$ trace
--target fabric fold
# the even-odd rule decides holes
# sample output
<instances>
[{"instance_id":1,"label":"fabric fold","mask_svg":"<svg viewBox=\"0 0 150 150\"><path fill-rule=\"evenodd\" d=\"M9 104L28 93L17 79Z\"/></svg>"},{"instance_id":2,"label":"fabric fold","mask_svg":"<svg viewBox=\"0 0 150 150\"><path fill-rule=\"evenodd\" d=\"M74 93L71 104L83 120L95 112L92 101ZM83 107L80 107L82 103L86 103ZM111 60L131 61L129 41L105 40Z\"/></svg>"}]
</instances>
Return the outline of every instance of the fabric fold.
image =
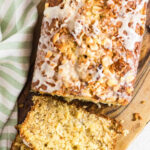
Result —
<instances>
[{"instance_id":1,"label":"fabric fold","mask_svg":"<svg viewBox=\"0 0 150 150\"><path fill-rule=\"evenodd\" d=\"M26 81L29 67L29 59L31 52L32 44L33 30L37 20L37 15L38 15L36 6L40 0L10 0L8 1L4 0L0 1L0 2L0 149L3 150L10 149L11 144L14 137L15 137L16 131L14 128L17 122L17 112L16 101Z\"/></svg>"}]
</instances>

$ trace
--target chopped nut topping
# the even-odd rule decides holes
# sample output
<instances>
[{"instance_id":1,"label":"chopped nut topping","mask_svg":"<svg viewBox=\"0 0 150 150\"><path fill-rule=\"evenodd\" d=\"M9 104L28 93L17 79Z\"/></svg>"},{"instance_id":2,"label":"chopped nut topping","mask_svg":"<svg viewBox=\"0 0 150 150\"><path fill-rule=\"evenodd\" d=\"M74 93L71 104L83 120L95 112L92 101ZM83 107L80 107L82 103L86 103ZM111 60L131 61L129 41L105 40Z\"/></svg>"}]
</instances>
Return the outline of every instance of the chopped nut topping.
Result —
<instances>
[{"instance_id":1,"label":"chopped nut topping","mask_svg":"<svg viewBox=\"0 0 150 150\"><path fill-rule=\"evenodd\" d=\"M104 58L102 60L102 65L105 67L107 67L113 63L111 57L109 56L104 56Z\"/></svg>"},{"instance_id":2,"label":"chopped nut topping","mask_svg":"<svg viewBox=\"0 0 150 150\"><path fill-rule=\"evenodd\" d=\"M133 116L133 121L142 120L142 116L141 118L140 113L134 113Z\"/></svg>"},{"instance_id":3,"label":"chopped nut topping","mask_svg":"<svg viewBox=\"0 0 150 150\"><path fill-rule=\"evenodd\" d=\"M55 44L58 39L59 39L59 35L61 34L57 33L56 33L53 38L53 43Z\"/></svg>"},{"instance_id":4,"label":"chopped nut topping","mask_svg":"<svg viewBox=\"0 0 150 150\"><path fill-rule=\"evenodd\" d=\"M129 1L125 0L118 1L116 0L101 1L95 0L59 0L60 2L52 6L48 0L45 6L44 16L41 31L41 35L38 47L38 51L33 79L32 90L44 93L68 97L68 98L73 97L78 99L82 99L98 103L100 102L121 105L125 105L131 100L132 96L134 80L136 76L140 46L145 28L146 14L145 15L146 10L147 0L142 0L141 2L134 0Z\"/></svg>"},{"instance_id":5,"label":"chopped nut topping","mask_svg":"<svg viewBox=\"0 0 150 150\"><path fill-rule=\"evenodd\" d=\"M109 79L107 83L110 87L114 86L118 84L118 81L115 79Z\"/></svg>"},{"instance_id":6,"label":"chopped nut topping","mask_svg":"<svg viewBox=\"0 0 150 150\"><path fill-rule=\"evenodd\" d=\"M48 51L46 55L46 58L50 58L52 56L52 52L50 51Z\"/></svg>"},{"instance_id":7,"label":"chopped nut topping","mask_svg":"<svg viewBox=\"0 0 150 150\"><path fill-rule=\"evenodd\" d=\"M126 136L130 133L129 130L124 130L123 132L124 136Z\"/></svg>"},{"instance_id":8,"label":"chopped nut topping","mask_svg":"<svg viewBox=\"0 0 150 150\"><path fill-rule=\"evenodd\" d=\"M49 3L45 3L45 8L48 8L49 7Z\"/></svg>"}]
</instances>

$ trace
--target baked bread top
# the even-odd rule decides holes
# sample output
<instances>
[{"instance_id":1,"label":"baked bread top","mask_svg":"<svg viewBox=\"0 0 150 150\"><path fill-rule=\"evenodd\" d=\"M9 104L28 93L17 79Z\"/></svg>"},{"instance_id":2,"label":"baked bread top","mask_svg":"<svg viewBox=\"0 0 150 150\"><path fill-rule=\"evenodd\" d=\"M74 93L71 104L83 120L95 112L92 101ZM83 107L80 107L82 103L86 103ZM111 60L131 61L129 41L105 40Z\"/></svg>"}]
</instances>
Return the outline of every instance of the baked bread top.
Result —
<instances>
[{"instance_id":1,"label":"baked bread top","mask_svg":"<svg viewBox=\"0 0 150 150\"><path fill-rule=\"evenodd\" d=\"M101 102L110 104L123 105L127 104L131 98L133 90L133 86L135 79L137 70L140 51L140 46L145 27L147 0L71 0L59 0L53 1L49 0L45 5L44 17L41 29L41 34L39 42L37 56L32 85L32 90L37 92L44 93L66 97L70 99L81 99L91 101L96 103Z\"/></svg>"},{"instance_id":2,"label":"baked bread top","mask_svg":"<svg viewBox=\"0 0 150 150\"><path fill-rule=\"evenodd\" d=\"M20 127L20 135L23 140L31 149L36 150L49 150L53 149L58 150L80 150L78 149L87 150L114 150L116 142L118 135L122 132L122 128L120 124L115 121L99 115L88 112L83 108L78 107L74 104L68 104L68 103L53 99L50 97L38 96L33 97L34 105L31 110L28 114L25 120Z\"/></svg>"}]
</instances>

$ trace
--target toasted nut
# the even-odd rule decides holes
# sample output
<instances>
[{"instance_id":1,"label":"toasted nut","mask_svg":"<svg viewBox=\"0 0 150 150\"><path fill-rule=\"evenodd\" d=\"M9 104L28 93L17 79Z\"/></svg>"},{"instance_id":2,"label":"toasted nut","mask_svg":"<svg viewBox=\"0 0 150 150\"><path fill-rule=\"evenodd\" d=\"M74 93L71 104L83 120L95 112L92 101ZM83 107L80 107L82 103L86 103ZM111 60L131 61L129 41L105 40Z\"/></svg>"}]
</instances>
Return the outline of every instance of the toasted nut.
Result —
<instances>
[{"instance_id":1,"label":"toasted nut","mask_svg":"<svg viewBox=\"0 0 150 150\"><path fill-rule=\"evenodd\" d=\"M112 98L107 98L107 102L111 101L110 102L108 105L111 106L112 105L111 102L115 102L116 100L116 98L114 97L110 97Z\"/></svg>"},{"instance_id":2,"label":"toasted nut","mask_svg":"<svg viewBox=\"0 0 150 150\"><path fill-rule=\"evenodd\" d=\"M48 58L50 58L52 56L52 52L50 51L48 51L45 57Z\"/></svg>"},{"instance_id":3,"label":"toasted nut","mask_svg":"<svg viewBox=\"0 0 150 150\"><path fill-rule=\"evenodd\" d=\"M65 52L67 48L65 47L67 46L62 45L57 48L63 53Z\"/></svg>"},{"instance_id":4,"label":"toasted nut","mask_svg":"<svg viewBox=\"0 0 150 150\"><path fill-rule=\"evenodd\" d=\"M113 63L113 62L110 56L104 56L102 60L102 65L105 67L107 67Z\"/></svg>"},{"instance_id":5,"label":"toasted nut","mask_svg":"<svg viewBox=\"0 0 150 150\"><path fill-rule=\"evenodd\" d=\"M127 83L129 83L133 81L134 80L134 76L132 75L128 76L126 79Z\"/></svg>"},{"instance_id":6,"label":"toasted nut","mask_svg":"<svg viewBox=\"0 0 150 150\"><path fill-rule=\"evenodd\" d=\"M135 32L140 35L142 35L144 33L144 29L141 25L137 24L136 27Z\"/></svg>"},{"instance_id":7,"label":"toasted nut","mask_svg":"<svg viewBox=\"0 0 150 150\"><path fill-rule=\"evenodd\" d=\"M93 8L95 10L100 10L101 8L97 6L94 5Z\"/></svg>"},{"instance_id":8,"label":"toasted nut","mask_svg":"<svg viewBox=\"0 0 150 150\"><path fill-rule=\"evenodd\" d=\"M99 48L97 44L92 45L90 46L91 50L98 50L98 48Z\"/></svg>"},{"instance_id":9,"label":"toasted nut","mask_svg":"<svg viewBox=\"0 0 150 150\"><path fill-rule=\"evenodd\" d=\"M103 73L107 76L111 75L110 74L110 70L106 68L107 69L104 69Z\"/></svg>"},{"instance_id":10,"label":"toasted nut","mask_svg":"<svg viewBox=\"0 0 150 150\"><path fill-rule=\"evenodd\" d=\"M49 7L49 3L45 3L45 8L48 8Z\"/></svg>"},{"instance_id":11,"label":"toasted nut","mask_svg":"<svg viewBox=\"0 0 150 150\"><path fill-rule=\"evenodd\" d=\"M119 20L116 24L119 29L122 25L122 22L120 21Z\"/></svg>"},{"instance_id":12,"label":"toasted nut","mask_svg":"<svg viewBox=\"0 0 150 150\"><path fill-rule=\"evenodd\" d=\"M82 91L83 95L88 96L90 97L91 95L90 90L88 90L82 89Z\"/></svg>"},{"instance_id":13,"label":"toasted nut","mask_svg":"<svg viewBox=\"0 0 150 150\"><path fill-rule=\"evenodd\" d=\"M120 86L121 85L117 85L113 87L114 91L117 92L119 90Z\"/></svg>"},{"instance_id":14,"label":"toasted nut","mask_svg":"<svg viewBox=\"0 0 150 150\"><path fill-rule=\"evenodd\" d=\"M61 63L63 64L63 65L67 63L67 60L65 59L63 59Z\"/></svg>"},{"instance_id":15,"label":"toasted nut","mask_svg":"<svg viewBox=\"0 0 150 150\"><path fill-rule=\"evenodd\" d=\"M87 37L86 40L86 44L92 44L93 43L93 39L89 37Z\"/></svg>"},{"instance_id":16,"label":"toasted nut","mask_svg":"<svg viewBox=\"0 0 150 150\"><path fill-rule=\"evenodd\" d=\"M139 113L134 113L133 116L133 121L140 120L142 120L142 118Z\"/></svg>"},{"instance_id":17,"label":"toasted nut","mask_svg":"<svg viewBox=\"0 0 150 150\"><path fill-rule=\"evenodd\" d=\"M100 7L96 6L93 6L92 14L93 13L94 14L98 14L100 10Z\"/></svg>"},{"instance_id":18,"label":"toasted nut","mask_svg":"<svg viewBox=\"0 0 150 150\"><path fill-rule=\"evenodd\" d=\"M133 91L133 88L132 87L128 87L127 90L127 91L130 95Z\"/></svg>"},{"instance_id":19,"label":"toasted nut","mask_svg":"<svg viewBox=\"0 0 150 150\"><path fill-rule=\"evenodd\" d=\"M144 6L140 11L141 14L144 15L146 14L146 10Z\"/></svg>"},{"instance_id":20,"label":"toasted nut","mask_svg":"<svg viewBox=\"0 0 150 150\"><path fill-rule=\"evenodd\" d=\"M128 103L124 100L126 99L120 98L119 97L118 102L123 104L127 104Z\"/></svg>"},{"instance_id":21,"label":"toasted nut","mask_svg":"<svg viewBox=\"0 0 150 150\"><path fill-rule=\"evenodd\" d=\"M86 14L87 16L91 16L91 12L89 11L87 11Z\"/></svg>"},{"instance_id":22,"label":"toasted nut","mask_svg":"<svg viewBox=\"0 0 150 150\"><path fill-rule=\"evenodd\" d=\"M106 40L105 38L103 42L105 43L103 43L104 47L104 48L109 49L113 48L112 47L112 41L110 39L106 38Z\"/></svg>"},{"instance_id":23,"label":"toasted nut","mask_svg":"<svg viewBox=\"0 0 150 150\"><path fill-rule=\"evenodd\" d=\"M124 130L123 133L124 136L127 136L129 134L129 130Z\"/></svg>"},{"instance_id":24,"label":"toasted nut","mask_svg":"<svg viewBox=\"0 0 150 150\"><path fill-rule=\"evenodd\" d=\"M129 1L127 4L128 7L134 9L136 9L136 2L134 1Z\"/></svg>"},{"instance_id":25,"label":"toasted nut","mask_svg":"<svg viewBox=\"0 0 150 150\"><path fill-rule=\"evenodd\" d=\"M104 45L104 40L105 39L101 40L101 45Z\"/></svg>"},{"instance_id":26,"label":"toasted nut","mask_svg":"<svg viewBox=\"0 0 150 150\"><path fill-rule=\"evenodd\" d=\"M109 87L110 86L111 87L117 85L118 83L119 82L115 79L109 79L107 83Z\"/></svg>"},{"instance_id":27,"label":"toasted nut","mask_svg":"<svg viewBox=\"0 0 150 150\"><path fill-rule=\"evenodd\" d=\"M127 26L132 27L133 23L132 21L127 24L129 25Z\"/></svg>"},{"instance_id":28,"label":"toasted nut","mask_svg":"<svg viewBox=\"0 0 150 150\"><path fill-rule=\"evenodd\" d=\"M53 42L55 45L56 42L59 38L60 33L56 33L53 38Z\"/></svg>"}]
</instances>

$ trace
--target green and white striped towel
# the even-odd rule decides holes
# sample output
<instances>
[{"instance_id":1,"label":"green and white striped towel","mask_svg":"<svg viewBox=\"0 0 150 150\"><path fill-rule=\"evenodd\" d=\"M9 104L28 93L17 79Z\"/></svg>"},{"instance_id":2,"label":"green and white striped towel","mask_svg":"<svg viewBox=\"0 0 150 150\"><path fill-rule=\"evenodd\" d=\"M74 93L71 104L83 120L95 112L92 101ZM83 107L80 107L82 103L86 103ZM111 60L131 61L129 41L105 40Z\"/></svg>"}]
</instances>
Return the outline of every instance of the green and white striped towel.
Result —
<instances>
[{"instance_id":1,"label":"green and white striped towel","mask_svg":"<svg viewBox=\"0 0 150 150\"><path fill-rule=\"evenodd\" d=\"M29 64L29 58L31 50L32 42L32 35L33 29L37 19L37 11L36 6L39 0L0 0L0 150L5 150L10 149L12 141L15 137L16 131L14 127L17 122L17 113L16 100L22 89L26 80Z\"/></svg>"}]
</instances>

